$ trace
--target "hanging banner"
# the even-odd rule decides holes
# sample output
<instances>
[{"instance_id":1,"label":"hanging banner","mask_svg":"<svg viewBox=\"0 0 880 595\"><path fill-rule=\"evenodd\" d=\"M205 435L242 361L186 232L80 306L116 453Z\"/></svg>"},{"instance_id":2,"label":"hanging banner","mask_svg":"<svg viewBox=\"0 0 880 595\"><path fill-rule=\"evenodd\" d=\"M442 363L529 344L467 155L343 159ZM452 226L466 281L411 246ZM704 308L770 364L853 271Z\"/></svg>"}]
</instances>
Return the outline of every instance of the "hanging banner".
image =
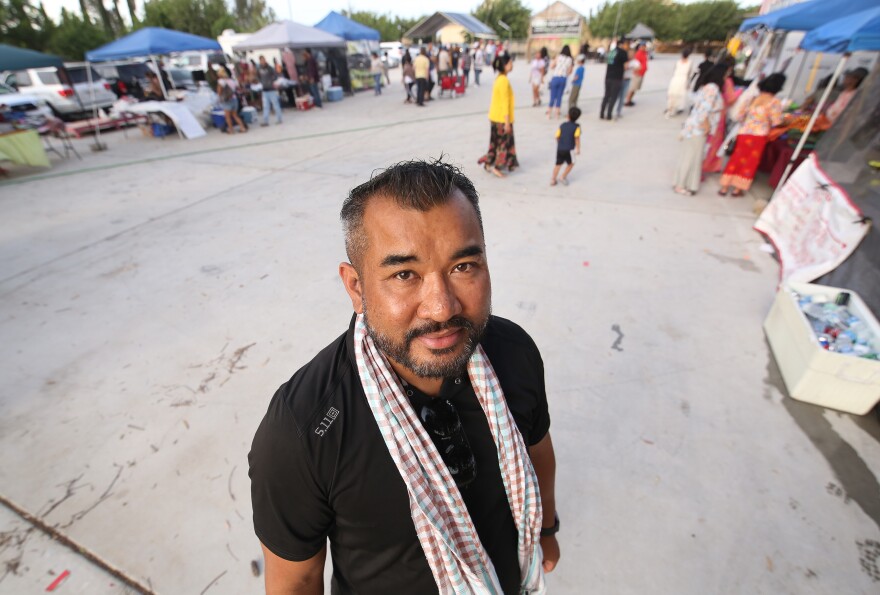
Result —
<instances>
[{"instance_id":1,"label":"hanging banner","mask_svg":"<svg viewBox=\"0 0 880 595\"><path fill-rule=\"evenodd\" d=\"M774 245L780 260L780 281L809 282L835 269L852 253L868 232L869 225L862 221L863 215L842 189L821 170L815 154L811 154L791 176L765 209L755 224L754 229L767 235Z\"/></svg>"}]
</instances>

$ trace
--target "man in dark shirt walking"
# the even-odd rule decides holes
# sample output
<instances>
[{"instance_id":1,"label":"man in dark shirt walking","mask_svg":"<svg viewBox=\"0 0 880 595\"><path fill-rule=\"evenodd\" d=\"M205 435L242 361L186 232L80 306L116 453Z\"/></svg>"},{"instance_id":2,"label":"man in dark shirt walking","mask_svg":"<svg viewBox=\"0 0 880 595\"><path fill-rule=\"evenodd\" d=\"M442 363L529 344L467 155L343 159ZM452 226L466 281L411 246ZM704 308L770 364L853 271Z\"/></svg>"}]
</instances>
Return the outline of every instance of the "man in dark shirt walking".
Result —
<instances>
[{"instance_id":1,"label":"man in dark shirt walking","mask_svg":"<svg viewBox=\"0 0 880 595\"><path fill-rule=\"evenodd\" d=\"M514 323L491 315L491 286L477 192L460 170L441 162L407 162L393 166L352 190L341 211L349 261L338 268L355 313L347 330L277 391L254 439L249 457L255 529L266 558L267 593L323 593L323 569L328 539L333 561L333 593L393 594L402 593L544 593L544 573L553 570L559 558L554 490L555 465L540 352L528 334Z\"/></svg>"},{"instance_id":2,"label":"man in dark shirt walking","mask_svg":"<svg viewBox=\"0 0 880 595\"><path fill-rule=\"evenodd\" d=\"M320 80L320 76L317 62L310 49L306 49L304 52L306 75L311 94L316 108L322 108L322 103L320 90L318 84Z\"/></svg>"},{"instance_id":3,"label":"man in dark shirt walking","mask_svg":"<svg viewBox=\"0 0 880 595\"><path fill-rule=\"evenodd\" d=\"M605 93L601 104L600 113L600 119L613 120L613 108L620 94L623 82L625 68L629 58L628 54L629 46L629 41L625 39L620 39L617 45L609 54L607 58L607 66L605 82Z\"/></svg>"}]
</instances>

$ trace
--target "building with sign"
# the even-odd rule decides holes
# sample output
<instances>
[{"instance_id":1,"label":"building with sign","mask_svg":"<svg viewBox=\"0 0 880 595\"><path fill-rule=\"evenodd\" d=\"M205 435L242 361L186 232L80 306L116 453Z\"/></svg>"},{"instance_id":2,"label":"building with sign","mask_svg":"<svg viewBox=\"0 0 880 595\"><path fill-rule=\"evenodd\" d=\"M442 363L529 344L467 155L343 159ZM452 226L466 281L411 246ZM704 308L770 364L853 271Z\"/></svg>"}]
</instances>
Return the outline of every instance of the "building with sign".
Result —
<instances>
[{"instance_id":1,"label":"building with sign","mask_svg":"<svg viewBox=\"0 0 880 595\"><path fill-rule=\"evenodd\" d=\"M588 33L586 23L586 18L581 14L561 1L556 1L544 10L532 16L530 23L527 50L529 57L543 46L553 55L557 54L564 45L569 45L572 55L577 55L580 46L587 37Z\"/></svg>"}]
</instances>

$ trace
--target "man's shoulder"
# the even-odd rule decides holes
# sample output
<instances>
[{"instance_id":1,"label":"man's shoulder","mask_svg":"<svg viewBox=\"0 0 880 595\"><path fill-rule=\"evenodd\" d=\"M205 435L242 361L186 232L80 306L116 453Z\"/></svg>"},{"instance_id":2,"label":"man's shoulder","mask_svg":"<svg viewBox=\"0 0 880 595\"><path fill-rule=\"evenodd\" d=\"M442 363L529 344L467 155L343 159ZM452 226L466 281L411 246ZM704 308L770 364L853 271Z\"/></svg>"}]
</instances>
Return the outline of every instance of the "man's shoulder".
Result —
<instances>
[{"instance_id":1,"label":"man's shoulder","mask_svg":"<svg viewBox=\"0 0 880 595\"><path fill-rule=\"evenodd\" d=\"M507 319L493 315L490 319L481 342L486 350L502 350L514 348L524 349L537 352L537 347L531 336L519 325Z\"/></svg>"},{"instance_id":2,"label":"man's shoulder","mask_svg":"<svg viewBox=\"0 0 880 595\"><path fill-rule=\"evenodd\" d=\"M288 418L294 425L300 434L309 426L310 422L319 412L323 413L326 404L334 394L344 389L351 383L349 377L354 373L347 344L350 334L345 332L324 348L311 360L294 373L292 377L279 388L273 398L272 409Z\"/></svg>"}]
</instances>

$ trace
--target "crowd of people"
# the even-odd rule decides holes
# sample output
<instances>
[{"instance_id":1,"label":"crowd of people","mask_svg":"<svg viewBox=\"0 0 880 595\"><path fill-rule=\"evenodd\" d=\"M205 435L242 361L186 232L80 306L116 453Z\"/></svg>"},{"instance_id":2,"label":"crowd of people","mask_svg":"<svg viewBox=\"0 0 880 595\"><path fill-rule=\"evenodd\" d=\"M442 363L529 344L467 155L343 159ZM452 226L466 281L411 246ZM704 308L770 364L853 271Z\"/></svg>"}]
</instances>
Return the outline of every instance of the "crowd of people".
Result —
<instances>
[{"instance_id":1,"label":"crowd of people","mask_svg":"<svg viewBox=\"0 0 880 595\"><path fill-rule=\"evenodd\" d=\"M816 91L800 105L786 105L777 96L786 84L786 76L780 71L755 80L744 80L734 76L735 59L726 53L716 56L708 49L701 63L694 66L690 48L685 48L676 64L668 88L666 118L688 112L680 135L683 145L679 163L674 178L674 191L693 196L711 174L720 173L718 195L740 197L749 190L760 167L770 172L776 143L788 144L799 139L830 79L821 80ZM832 126L852 100L868 72L863 67L845 72L840 90L835 90L821 114L817 114L813 131L818 135ZM771 185L778 183L771 174ZM785 106L792 110L786 114Z\"/></svg>"},{"instance_id":2,"label":"crowd of people","mask_svg":"<svg viewBox=\"0 0 880 595\"><path fill-rule=\"evenodd\" d=\"M495 68L495 61L498 56L508 53L506 45L492 42L475 41L472 46L446 45L436 45L431 41L416 52L411 49L405 50L401 60L401 80L405 94L404 103L417 105L423 107L434 98L435 88L441 96L445 90L454 93L463 91L470 83L472 71L474 84L480 87L480 78L484 69Z\"/></svg>"}]
</instances>

